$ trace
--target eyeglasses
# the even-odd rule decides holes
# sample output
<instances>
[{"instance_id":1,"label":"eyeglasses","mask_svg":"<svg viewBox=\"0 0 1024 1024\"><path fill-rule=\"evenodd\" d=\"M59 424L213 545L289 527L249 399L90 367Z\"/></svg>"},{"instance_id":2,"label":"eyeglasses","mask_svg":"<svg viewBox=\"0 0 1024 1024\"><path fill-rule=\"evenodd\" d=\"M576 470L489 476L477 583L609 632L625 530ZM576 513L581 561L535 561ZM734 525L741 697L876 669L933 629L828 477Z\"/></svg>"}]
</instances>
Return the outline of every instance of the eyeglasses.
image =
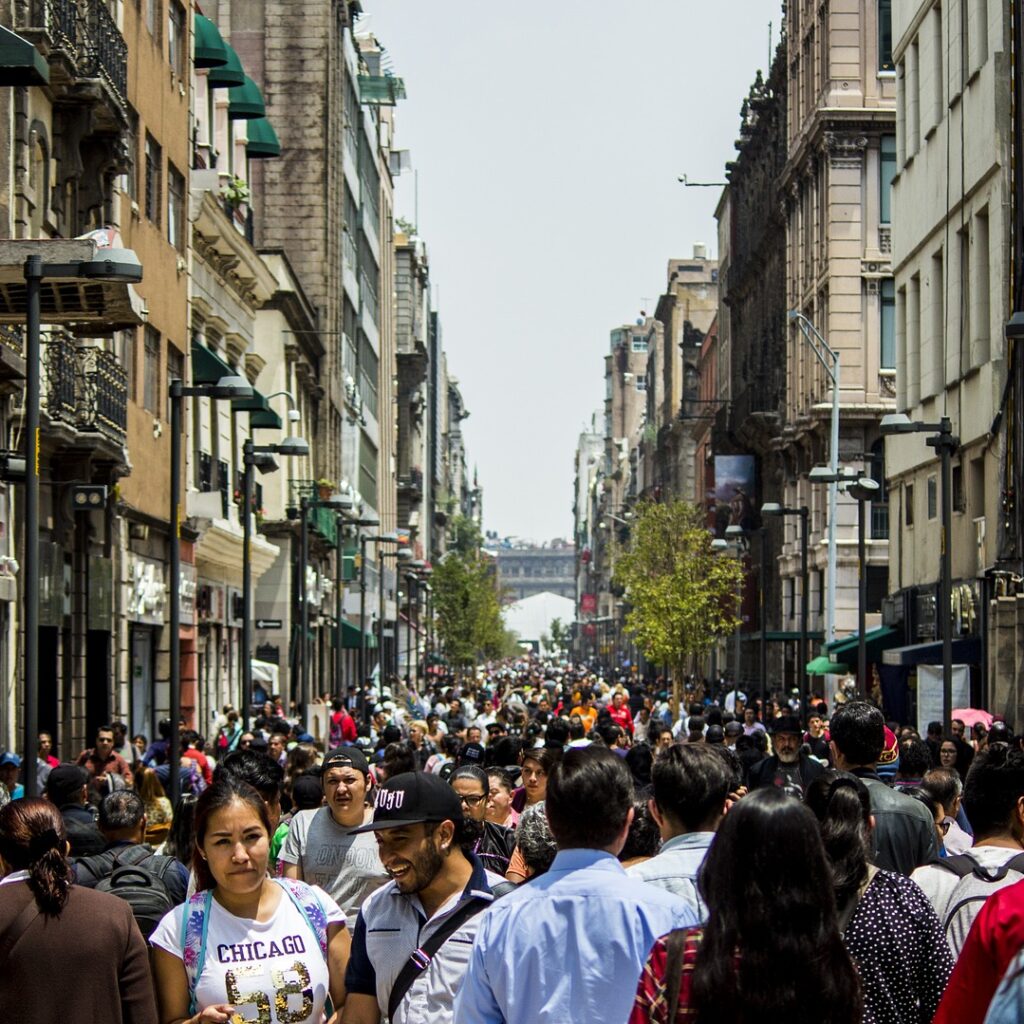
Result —
<instances>
[{"instance_id":1,"label":"eyeglasses","mask_svg":"<svg viewBox=\"0 0 1024 1024\"><path fill-rule=\"evenodd\" d=\"M944 837L947 834L951 826L952 821L947 819L942 821L938 827Z\"/></svg>"},{"instance_id":2,"label":"eyeglasses","mask_svg":"<svg viewBox=\"0 0 1024 1024\"><path fill-rule=\"evenodd\" d=\"M486 799L486 795L460 795L459 798L461 803L471 808L477 806Z\"/></svg>"}]
</instances>

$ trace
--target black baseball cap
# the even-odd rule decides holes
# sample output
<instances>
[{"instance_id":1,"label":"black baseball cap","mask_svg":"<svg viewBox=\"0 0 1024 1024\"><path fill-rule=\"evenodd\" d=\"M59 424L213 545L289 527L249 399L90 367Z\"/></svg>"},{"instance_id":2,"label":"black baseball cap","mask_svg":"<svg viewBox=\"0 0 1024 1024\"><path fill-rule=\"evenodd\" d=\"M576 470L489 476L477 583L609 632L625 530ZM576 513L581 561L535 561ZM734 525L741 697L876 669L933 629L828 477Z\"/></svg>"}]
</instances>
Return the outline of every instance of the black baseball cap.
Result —
<instances>
[{"instance_id":1,"label":"black baseball cap","mask_svg":"<svg viewBox=\"0 0 1024 1024\"><path fill-rule=\"evenodd\" d=\"M799 720L793 715L784 715L775 719L771 724L771 732L773 735L778 734L800 734L802 730Z\"/></svg>"},{"instance_id":2,"label":"black baseball cap","mask_svg":"<svg viewBox=\"0 0 1024 1024\"><path fill-rule=\"evenodd\" d=\"M485 749L480 743L467 743L461 749L458 760L460 765L481 765L485 754Z\"/></svg>"},{"instance_id":3,"label":"black baseball cap","mask_svg":"<svg viewBox=\"0 0 1024 1024\"><path fill-rule=\"evenodd\" d=\"M328 769L336 767L350 767L365 774L369 773L369 764L364 752L356 746L344 745L328 752L324 757L320 771L325 774Z\"/></svg>"},{"instance_id":4,"label":"black baseball cap","mask_svg":"<svg viewBox=\"0 0 1024 1024\"><path fill-rule=\"evenodd\" d=\"M73 763L61 763L52 769L47 778L45 787L46 793L50 800L59 807L75 800L79 795L83 786L88 784L90 776L86 769Z\"/></svg>"},{"instance_id":5,"label":"black baseball cap","mask_svg":"<svg viewBox=\"0 0 1024 1024\"><path fill-rule=\"evenodd\" d=\"M431 773L408 772L399 774L390 779L375 791L373 820L368 824L349 830L350 834L404 827L415 824L450 820L457 823L464 819L461 800L443 779Z\"/></svg>"}]
</instances>

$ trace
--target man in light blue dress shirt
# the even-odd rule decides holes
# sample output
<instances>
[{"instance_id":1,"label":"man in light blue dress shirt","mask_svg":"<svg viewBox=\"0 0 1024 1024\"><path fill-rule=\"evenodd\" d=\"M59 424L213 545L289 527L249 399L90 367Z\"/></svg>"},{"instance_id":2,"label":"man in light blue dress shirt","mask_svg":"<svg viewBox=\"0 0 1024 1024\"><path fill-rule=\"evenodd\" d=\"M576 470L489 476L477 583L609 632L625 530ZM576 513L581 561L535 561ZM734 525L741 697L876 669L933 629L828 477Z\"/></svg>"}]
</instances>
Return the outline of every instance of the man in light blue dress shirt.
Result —
<instances>
[{"instance_id":1,"label":"man in light blue dress shirt","mask_svg":"<svg viewBox=\"0 0 1024 1024\"><path fill-rule=\"evenodd\" d=\"M654 797L649 804L651 815L659 825L664 843L657 856L626 869L630 876L671 892L683 899L702 921L707 913L697 889L697 877L724 813L729 794L735 787L736 781L721 747L698 744L674 745L655 760L652 772Z\"/></svg>"},{"instance_id":2,"label":"man in light blue dress shirt","mask_svg":"<svg viewBox=\"0 0 1024 1024\"><path fill-rule=\"evenodd\" d=\"M571 1021L625 1024L632 1009L637 982L654 941L673 929L697 926L700 916L685 900L629 876L615 858L623 846L632 819L633 783L625 763L605 748L593 747L568 750L549 778L546 797L548 821L560 849L549 871L509 894L483 913L465 977L455 1001L454 1024L566 1024Z\"/></svg>"}]
</instances>

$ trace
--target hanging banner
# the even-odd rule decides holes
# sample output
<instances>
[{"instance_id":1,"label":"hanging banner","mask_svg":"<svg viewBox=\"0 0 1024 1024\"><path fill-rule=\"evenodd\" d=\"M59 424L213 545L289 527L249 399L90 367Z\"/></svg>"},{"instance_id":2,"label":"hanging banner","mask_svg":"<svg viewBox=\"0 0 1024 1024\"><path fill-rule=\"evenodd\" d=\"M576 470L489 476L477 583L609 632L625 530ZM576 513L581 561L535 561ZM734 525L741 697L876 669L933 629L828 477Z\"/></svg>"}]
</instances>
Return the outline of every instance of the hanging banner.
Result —
<instances>
[{"instance_id":1,"label":"hanging banner","mask_svg":"<svg viewBox=\"0 0 1024 1024\"><path fill-rule=\"evenodd\" d=\"M934 721L943 722L943 666L919 665L917 669L917 728L921 736L926 736L928 723ZM969 667L965 665L952 665L952 708L970 707Z\"/></svg>"}]
</instances>

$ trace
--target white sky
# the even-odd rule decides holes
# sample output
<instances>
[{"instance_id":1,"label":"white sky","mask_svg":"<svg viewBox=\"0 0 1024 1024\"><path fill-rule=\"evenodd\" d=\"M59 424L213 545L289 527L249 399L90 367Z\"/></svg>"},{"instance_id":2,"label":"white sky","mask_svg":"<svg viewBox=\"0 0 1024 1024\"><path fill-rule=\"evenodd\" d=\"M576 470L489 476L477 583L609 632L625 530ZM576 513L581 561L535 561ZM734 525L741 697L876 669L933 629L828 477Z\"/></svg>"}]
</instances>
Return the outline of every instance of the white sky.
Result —
<instances>
[{"instance_id":1,"label":"white sky","mask_svg":"<svg viewBox=\"0 0 1024 1024\"><path fill-rule=\"evenodd\" d=\"M714 212L719 188L682 188L676 177L722 182L725 162L733 158L741 104L759 67L767 73L770 23L777 44L782 20L780 0L630 0L553 0L528 5L479 0L366 0L357 32L373 31L387 50L392 71L404 79L409 96L396 109L396 147L409 149L418 176L419 232L427 244L450 371L459 378L470 417L464 424L469 460L479 467L486 529L543 540L572 534L573 454L579 432L603 405L603 359L610 329L652 308L665 285L667 260L691 255L695 240L717 253ZM414 221L413 174L398 181L396 214Z\"/></svg>"}]
</instances>

